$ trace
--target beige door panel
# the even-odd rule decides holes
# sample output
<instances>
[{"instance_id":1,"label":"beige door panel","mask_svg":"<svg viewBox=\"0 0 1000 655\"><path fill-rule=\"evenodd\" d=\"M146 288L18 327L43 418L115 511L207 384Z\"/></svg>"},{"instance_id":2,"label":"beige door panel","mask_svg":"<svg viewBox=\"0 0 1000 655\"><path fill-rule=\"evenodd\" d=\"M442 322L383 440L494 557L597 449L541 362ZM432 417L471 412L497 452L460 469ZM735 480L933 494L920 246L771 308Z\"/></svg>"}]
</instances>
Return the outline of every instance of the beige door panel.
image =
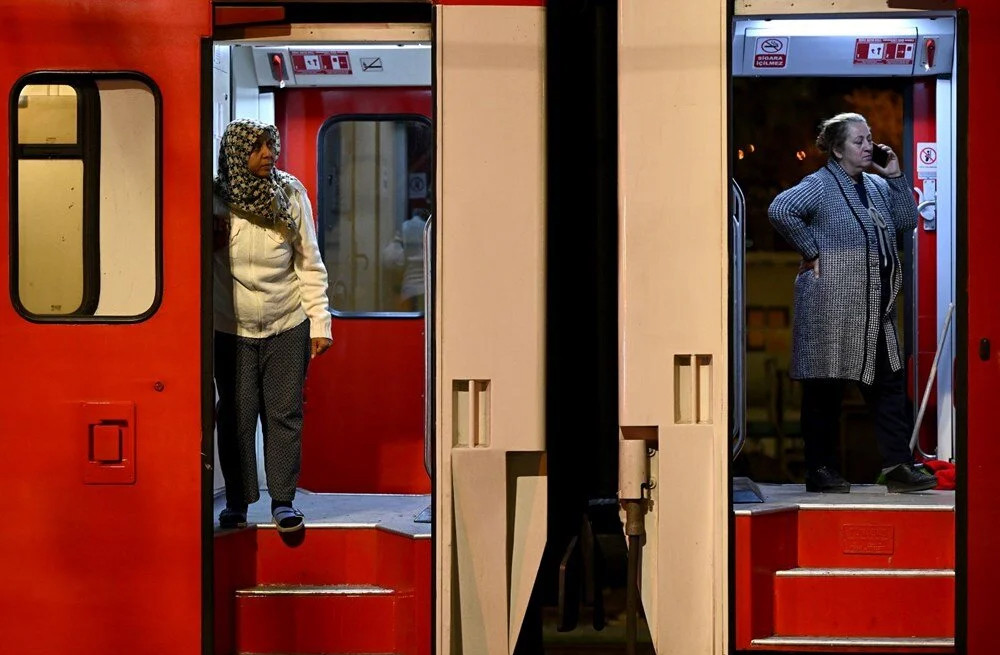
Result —
<instances>
[{"instance_id":1,"label":"beige door panel","mask_svg":"<svg viewBox=\"0 0 1000 655\"><path fill-rule=\"evenodd\" d=\"M437 249L435 298L437 394L436 513L439 536L436 553L437 653L444 655L509 655L517 642L546 537L545 403L545 198L544 9L539 7L437 6L435 29L437 119Z\"/></svg>"}]
</instances>

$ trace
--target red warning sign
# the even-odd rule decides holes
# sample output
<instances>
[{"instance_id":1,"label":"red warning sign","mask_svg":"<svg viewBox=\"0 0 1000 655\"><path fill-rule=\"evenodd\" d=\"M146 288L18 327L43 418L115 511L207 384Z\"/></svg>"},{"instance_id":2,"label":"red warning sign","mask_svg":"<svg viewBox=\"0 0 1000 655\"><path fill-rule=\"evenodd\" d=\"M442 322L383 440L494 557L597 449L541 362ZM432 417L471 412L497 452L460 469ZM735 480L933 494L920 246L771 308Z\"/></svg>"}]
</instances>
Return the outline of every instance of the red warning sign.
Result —
<instances>
[{"instance_id":1,"label":"red warning sign","mask_svg":"<svg viewBox=\"0 0 1000 655\"><path fill-rule=\"evenodd\" d=\"M906 65L913 63L916 43L916 38L858 38L855 45L854 64Z\"/></svg>"},{"instance_id":2,"label":"red warning sign","mask_svg":"<svg viewBox=\"0 0 1000 655\"><path fill-rule=\"evenodd\" d=\"M352 75L350 58L348 51L292 51L291 56L294 74L319 75Z\"/></svg>"},{"instance_id":3,"label":"red warning sign","mask_svg":"<svg viewBox=\"0 0 1000 655\"><path fill-rule=\"evenodd\" d=\"M785 68L787 64L788 41L788 37L758 37L756 42L753 68Z\"/></svg>"}]
</instances>

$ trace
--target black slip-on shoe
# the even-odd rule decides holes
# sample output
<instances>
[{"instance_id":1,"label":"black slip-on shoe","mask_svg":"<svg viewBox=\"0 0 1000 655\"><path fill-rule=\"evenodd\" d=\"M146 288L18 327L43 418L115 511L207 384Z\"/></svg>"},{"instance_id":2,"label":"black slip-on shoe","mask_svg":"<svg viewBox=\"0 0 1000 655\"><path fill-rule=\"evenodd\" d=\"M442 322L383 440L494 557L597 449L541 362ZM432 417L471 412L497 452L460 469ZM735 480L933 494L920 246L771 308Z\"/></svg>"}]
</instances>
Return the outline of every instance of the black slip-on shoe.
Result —
<instances>
[{"instance_id":1,"label":"black slip-on shoe","mask_svg":"<svg viewBox=\"0 0 1000 655\"><path fill-rule=\"evenodd\" d=\"M889 493L908 493L932 489L937 486L937 477L910 464L900 464L886 471L883 476Z\"/></svg>"},{"instance_id":2,"label":"black slip-on shoe","mask_svg":"<svg viewBox=\"0 0 1000 655\"><path fill-rule=\"evenodd\" d=\"M807 492L832 493L849 493L851 485L837 472L825 466L808 472L805 478L806 488Z\"/></svg>"},{"instance_id":3,"label":"black slip-on shoe","mask_svg":"<svg viewBox=\"0 0 1000 655\"><path fill-rule=\"evenodd\" d=\"M235 529L247 527L247 515L246 510L241 511L227 507L220 512L219 519L219 526L223 529Z\"/></svg>"}]
</instances>

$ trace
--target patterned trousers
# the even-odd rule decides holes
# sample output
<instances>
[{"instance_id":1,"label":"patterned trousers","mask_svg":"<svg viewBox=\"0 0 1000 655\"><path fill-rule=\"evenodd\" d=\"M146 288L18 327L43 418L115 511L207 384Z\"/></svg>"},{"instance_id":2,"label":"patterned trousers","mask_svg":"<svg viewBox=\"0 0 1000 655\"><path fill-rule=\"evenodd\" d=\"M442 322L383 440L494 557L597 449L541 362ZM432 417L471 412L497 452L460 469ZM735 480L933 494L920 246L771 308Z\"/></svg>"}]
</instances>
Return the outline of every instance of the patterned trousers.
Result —
<instances>
[{"instance_id":1,"label":"patterned trousers","mask_svg":"<svg viewBox=\"0 0 1000 655\"><path fill-rule=\"evenodd\" d=\"M305 321L297 327L267 338L247 338L219 332L215 332L214 369L219 399L217 409L217 426L219 457L225 482L227 506L236 508L256 502L259 498L256 455L256 424L260 416L263 433L265 467L269 492L273 501L293 501L300 468L303 388L310 355L309 321Z\"/></svg>"}]
</instances>

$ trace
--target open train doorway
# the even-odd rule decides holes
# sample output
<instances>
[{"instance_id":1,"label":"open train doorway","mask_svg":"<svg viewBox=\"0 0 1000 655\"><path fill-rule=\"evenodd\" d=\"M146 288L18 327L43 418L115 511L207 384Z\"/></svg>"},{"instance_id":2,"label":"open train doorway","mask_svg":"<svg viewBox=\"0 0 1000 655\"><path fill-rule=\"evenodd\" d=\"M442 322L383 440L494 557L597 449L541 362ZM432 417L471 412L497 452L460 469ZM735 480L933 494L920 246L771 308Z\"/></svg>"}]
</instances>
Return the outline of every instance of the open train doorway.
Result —
<instances>
[{"instance_id":1,"label":"open train doorway","mask_svg":"<svg viewBox=\"0 0 1000 655\"><path fill-rule=\"evenodd\" d=\"M892 652L955 652L955 491L956 430L954 392L956 273L956 15L925 13L918 16L853 18L737 17L733 23L731 156L733 164L732 261L732 424L735 477L747 477L759 485L759 497L737 494L735 506L735 636L737 648L745 650ZM864 115L875 142L888 145L896 153L917 213L915 224L896 234L901 290L895 301L896 321L890 326L905 374L905 413L920 429L908 432L916 460L939 472L937 489L907 495L887 493L872 414L858 385L846 385L838 424L829 426L837 453L833 465L852 486L849 494L807 493L802 374L792 369L793 331L796 320L795 287L814 272L803 268L803 254L773 228L767 210L776 196L818 170L839 165L815 145L820 122L845 111ZM845 322L834 319L821 330L835 336ZM866 313L866 301L842 308L849 314ZM905 605L886 600L904 597L921 600Z\"/></svg>"},{"instance_id":2,"label":"open train doorway","mask_svg":"<svg viewBox=\"0 0 1000 655\"><path fill-rule=\"evenodd\" d=\"M218 175L221 138L230 121L248 119L277 127L281 147L274 167L298 178L307 193L320 257L325 265L333 341L328 351L310 360L305 385L300 469L294 503L305 515L305 530L285 534L273 529L262 426L257 425L256 454L260 500L248 507L248 529L223 530L216 521L214 541L214 652L430 652L431 630L429 406L432 391L428 372L430 287L434 215L434 148L430 11L424 23L218 26L212 48L212 176ZM213 519L225 505L225 485L216 449ZM238 259L242 245L231 240L225 254Z\"/></svg>"}]
</instances>

